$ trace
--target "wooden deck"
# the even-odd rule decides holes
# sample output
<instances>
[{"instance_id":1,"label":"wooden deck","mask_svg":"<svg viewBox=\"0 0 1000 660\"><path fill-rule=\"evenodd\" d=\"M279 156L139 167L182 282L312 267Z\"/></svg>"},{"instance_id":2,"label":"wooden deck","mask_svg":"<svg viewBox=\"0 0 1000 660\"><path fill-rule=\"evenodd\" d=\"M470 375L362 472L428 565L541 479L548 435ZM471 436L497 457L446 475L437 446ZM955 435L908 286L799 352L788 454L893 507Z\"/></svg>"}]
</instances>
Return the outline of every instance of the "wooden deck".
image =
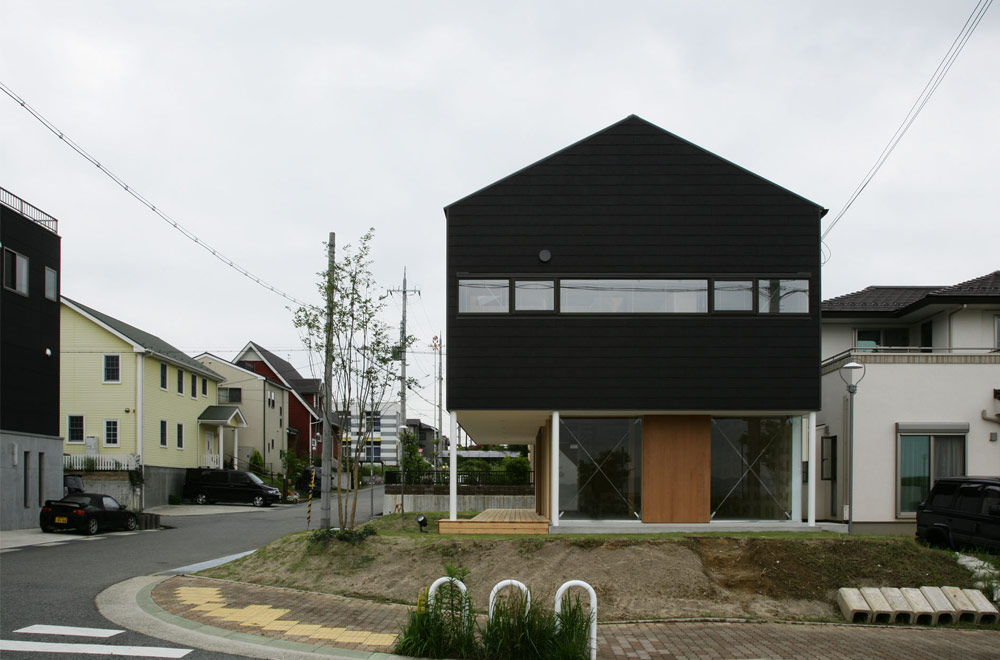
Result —
<instances>
[{"instance_id":1,"label":"wooden deck","mask_svg":"<svg viewBox=\"0 0 1000 660\"><path fill-rule=\"evenodd\" d=\"M468 534L472 535L493 534L548 534L549 520L528 509L488 509L471 519L453 520L439 520L438 525L438 533L443 534Z\"/></svg>"}]
</instances>

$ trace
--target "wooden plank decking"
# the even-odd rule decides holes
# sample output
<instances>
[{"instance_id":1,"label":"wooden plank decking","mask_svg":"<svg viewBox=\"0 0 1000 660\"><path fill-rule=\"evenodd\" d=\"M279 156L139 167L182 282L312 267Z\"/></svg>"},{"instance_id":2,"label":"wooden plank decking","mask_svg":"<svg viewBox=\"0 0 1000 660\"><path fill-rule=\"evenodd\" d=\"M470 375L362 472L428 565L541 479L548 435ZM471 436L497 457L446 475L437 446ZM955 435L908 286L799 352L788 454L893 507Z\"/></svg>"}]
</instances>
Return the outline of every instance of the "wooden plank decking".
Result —
<instances>
[{"instance_id":1,"label":"wooden plank decking","mask_svg":"<svg viewBox=\"0 0 1000 660\"><path fill-rule=\"evenodd\" d=\"M488 509L471 519L457 520L439 520L438 525L439 534L548 534L549 520L538 515L535 511L527 509Z\"/></svg>"}]
</instances>

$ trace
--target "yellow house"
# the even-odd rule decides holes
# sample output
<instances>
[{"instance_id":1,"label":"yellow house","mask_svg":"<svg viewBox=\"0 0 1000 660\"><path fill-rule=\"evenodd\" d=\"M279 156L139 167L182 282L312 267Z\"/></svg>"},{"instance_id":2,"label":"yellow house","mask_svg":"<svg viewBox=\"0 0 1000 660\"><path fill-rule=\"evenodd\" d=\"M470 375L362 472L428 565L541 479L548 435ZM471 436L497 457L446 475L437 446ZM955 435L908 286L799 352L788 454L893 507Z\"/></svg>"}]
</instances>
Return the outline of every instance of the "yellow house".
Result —
<instances>
[{"instance_id":1,"label":"yellow house","mask_svg":"<svg viewBox=\"0 0 1000 660\"><path fill-rule=\"evenodd\" d=\"M167 503L170 494L181 495L186 468L222 466L222 450L218 441L226 428L240 429L247 425L238 406L218 406L218 385L224 378L160 338L62 296L61 301L60 424L66 470L142 471L142 507Z\"/></svg>"}]
</instances>

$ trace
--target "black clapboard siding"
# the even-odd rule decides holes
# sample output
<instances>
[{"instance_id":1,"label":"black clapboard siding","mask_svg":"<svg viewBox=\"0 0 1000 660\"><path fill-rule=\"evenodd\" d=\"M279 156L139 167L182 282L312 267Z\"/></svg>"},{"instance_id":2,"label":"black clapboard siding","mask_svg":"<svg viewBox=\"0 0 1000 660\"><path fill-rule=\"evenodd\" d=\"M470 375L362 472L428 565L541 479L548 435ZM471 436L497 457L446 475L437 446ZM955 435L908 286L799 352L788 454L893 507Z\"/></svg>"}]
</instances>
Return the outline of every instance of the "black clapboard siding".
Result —
<instances>
[{"instance_id":1,"label":"black clapboard siding","mask_svg":"<svg viewBox=\"0 0 1000 660\"><path fill-rule=\"evenodd\" d=\"M450 409L620 410L816 410L819 406L820 283L819 222L823 208L754 174L633 116L447 207L448 396ZM810 315L597 315L541 314L457 315L457 283L459 278L516 277L550 278L637 277L675 278L754 277L809 279ZM545 264L537 259L539 250L550 250L553 258Z\"/></svg>"},{"instance_id":2,"label":"black clapboard siding","mask_svg":"<svg viewBox=\"0 0 1000 660\"><path fill-rule=\"evenodd\" d=\"M60 319L60 303L45 298L45 267L60 272L60 236L6 206L0 205L0 244L28 258L28 295L24 296L5 288L0 291L2 301L0 317L0 429L51 436L59 436Z\"/></svg>"}]
</instances>

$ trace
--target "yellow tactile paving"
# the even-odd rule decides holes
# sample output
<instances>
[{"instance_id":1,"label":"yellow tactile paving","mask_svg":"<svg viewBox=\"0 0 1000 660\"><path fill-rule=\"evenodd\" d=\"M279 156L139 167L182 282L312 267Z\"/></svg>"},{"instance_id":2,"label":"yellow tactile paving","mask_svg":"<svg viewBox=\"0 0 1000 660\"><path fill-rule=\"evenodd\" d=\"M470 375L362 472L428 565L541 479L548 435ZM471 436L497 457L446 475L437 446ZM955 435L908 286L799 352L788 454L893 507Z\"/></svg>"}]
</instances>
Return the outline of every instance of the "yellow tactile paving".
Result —
<instances>
[{"instance_id":1,"label":"yellow tactile paving","mask_svg":"<svg viewBox=\"0 0 1000 660\"><path fill-rule=\"evenodd\" d=\"M192 606L191 610L201 612L207 616L258 628L267 631L277 631L289 636L304 636L313 639L372 646L389 647L395 643L397 635L359 630L349 630L343 627L329 627L316 624L303 623L297 620L284 620L280 618L289 613L289 609L276 608L263 604L251 604L241 608L228 607L219 588L179 587L174 590L178 600L183 604Z\"/></svg>"}]
</instances>

